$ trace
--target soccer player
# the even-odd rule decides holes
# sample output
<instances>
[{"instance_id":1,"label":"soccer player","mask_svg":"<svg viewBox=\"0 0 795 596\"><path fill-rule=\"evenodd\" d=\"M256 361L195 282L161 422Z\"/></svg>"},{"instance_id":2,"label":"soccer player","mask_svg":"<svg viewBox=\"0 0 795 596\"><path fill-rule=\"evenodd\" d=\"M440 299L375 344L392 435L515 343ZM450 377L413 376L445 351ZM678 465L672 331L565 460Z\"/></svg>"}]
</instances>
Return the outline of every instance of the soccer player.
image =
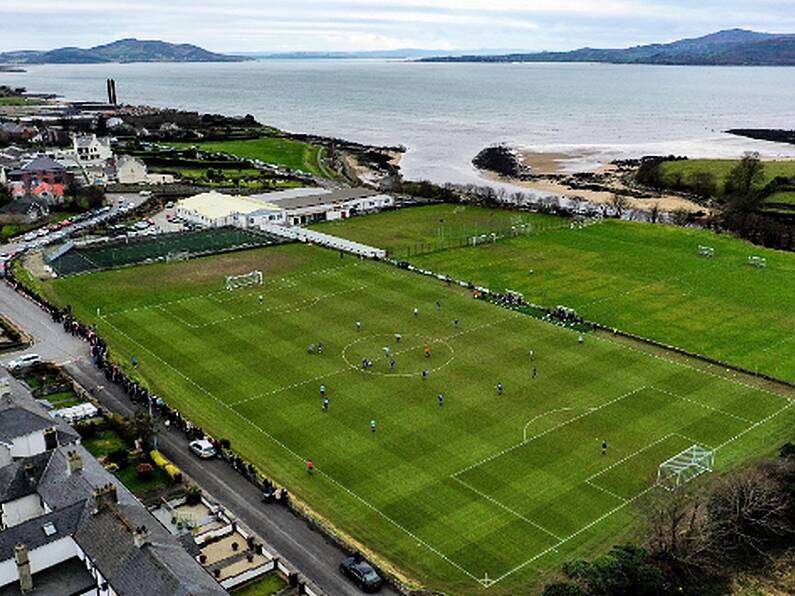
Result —
<instances>
[{"instance_id":1,"label":"soccer player","mask_svg":"<svg viewBox=\"0 0 795 596\"><path fill-rule=\"evenodd\" d=\"M264 299L263 297L264 296L260 294L258 297L259 303L262 304Z\"/></svg>"},{"instance_id":2,"label":"soccer player","mask_svg":"<svg viewBox=\"0 0 795 596\"><path fill-rule=\"evenodd\" d=\"M308 459L306 463L306 467L308 475L312 476L314 469L314 464L312 460L313 459Z\"/></svg>"},{"instance_id":3,"label":"soccer player","mask_svg":"<svg viewBox=\"0 0 795 596\"><path fill-rule=\"evenodd\" d=\"M317 347L317 352L318 354L322 354L323 350L323 346L322 342L318 342Z\"/></svg>"},{"instance_id":4,"label":"soccer player","mask_svg":"<svg viewBox=\"0 0 795 596\"><path fill-rule=\"evenodd\" d=\"M606 440L603 440L602 445L602 455L605 455L607 451L608 447L608 444Z\"/></svg>"},{"instance_id":5,"label":"soccer player","mask_svg":"<svg viewBox=\"0 0 795 596\"><path fill-rule=\"evenodd\" d=\"M323 401L322 409L324 412L328 412L329 408L329 400L326 398L324 398Z\"/></svg>"},{"instance_id":6,"label":"soccer player","mask_svg":"<svg viewBox=\"0 0 795 596\"><path fill-rule=\"evenodd\" d=\"M389 365L391 370L394 370L396 365L396 362L393 357L390 361Z\"/></svg>"},{"instance_id":7,"label":"soccer player","mask_svg":"<svg viewBox=\"0 0 795 596\"><path fill-rule=\"evenodd\" d=\"M533 349L529 350L529 356L531 361L534 361L535 359L535 353Z\"/></svg>"},{"instance_id":8,"label":"soccer player","mask_svg":"<svg viewBox=\"0 0 795 596\"><path fill-rule=\"evenodd\" d=\"M400 343L401 339L401 334L399 333L395 333L394 335L396 343Z\"/></svg>"},{"instance_id":9,"label":"soccer player","mask_svg":"<svg viewBox=\"0 0 795 596\"><path fill-rule=\"evenodd\" d=\"M532 370L532 377L534 380L537 376L537 367L534 366Z\"/></svg>"},{"instance_id":10,"label":"soccer player","mask_svg":"<svg viewBox=\"0 0 795 596\"><path fill-rule=\"evenodd\" d=\"M389 347L388 346L384 346L383 349L385 356L385 357L389 357L391 351Z\"/></svg>"},{"instance_id":11,"label":"soccer player","mask_svg":"<svg viewBox=\"0 0 795 596\"><path fill-rule=\"evenodd\" d=\"M497 387L498 395L502 395L503 393L503 384L500 382L498 382Z\"/></svg>"},{"instance_id":12,"label":"soccer player","mask_svg":"<svg viewBox=\"0 0 795 596\"><path fill-rule=\"evenodd\" d=\"M443 393L439 393L438 396L438 404L440 407L443 406L444 401L444 397Z\"/></svg>"},{"instance_id":13,"label":"soccer player","mask_svg":"<svg viewBox=\"0 0 795 596\"><path fill-rule=\"evenodd\" d=\"M356 323L355 322L357 332L361 330L361 321L359 320L357 320Z\"/></svg>"},{"instance_id":14,"label":"soccer player","mask_svg":"<svg viewBox=\"0 0 795 596\"><path fill-rule=\"evenodd\" d=\"M439 311L441 310L441 305L440 301L436 301L435 306L436 304L436 310Z\"/></svg>"},{"instance_id":15,"label":"soccer player","mask_svg":"<svg viewBox=\"0 0 795 596\"><path fill-rule=\"evenodd\" d=\"M325 397L326 392L326 388L325 385L321 384L320 387L320 393L321 397Z\"/></svg>"},{"instance_id":16,"label":"soccer player","mask_svg":"<svg viewBox=\"0 0 795 596\"><path fill-rule=\"evenodd\" d=\"M430 347L426 344L424 347L424 354L425 358L430 358L431 354Z\"/></svg>"},{"instance_id":17,"label":"soccer player","mask_svg":"<svg viewBox=\"0 0 795 596\"><path fill-rule=\"evenodd\" d=\"M427 369L424 369L421 374L421 376L423 380L427 380L428 378L429 373Z\"/></svg>"},{"instance_id":18,"label":"soccer player","mask_svg":"<svg viewBox=\"0 0 795 596\"><path fill-rule=\"evenodd\" d=\"M371 432L376 432L376 422L374 419L370 421L370 424Z\"/></svg>"},{"instance_id":19,"label":"soccer player","mask_svg":"<svg viewBox=\"0 0 795 596\"><path fill-rule=\"evenodd\" d=\"M413 310L413 313L415 317L419 315L419 310L416 306Z\"/></svg>"},{"instance_id":20,"label":"soccer player","mask_svg":"<svg viewBox=\"0 0 795 596\"><path fill-rule=\"evenodd\" d=\"M455 329L459 328L460 323L458 319L454 319L453 324Z\"/></svg>"},{"instance_id":21,"label":"soccer player","mask_svg":"<svg viewBox=\"0 0 795 596\"><path fill-rule=\"evenodd\" d=\"M584 336L581 334L579 334L578 338L578 342L579 344L583 344L584 342Z\"/></svg>"}]
</instances>

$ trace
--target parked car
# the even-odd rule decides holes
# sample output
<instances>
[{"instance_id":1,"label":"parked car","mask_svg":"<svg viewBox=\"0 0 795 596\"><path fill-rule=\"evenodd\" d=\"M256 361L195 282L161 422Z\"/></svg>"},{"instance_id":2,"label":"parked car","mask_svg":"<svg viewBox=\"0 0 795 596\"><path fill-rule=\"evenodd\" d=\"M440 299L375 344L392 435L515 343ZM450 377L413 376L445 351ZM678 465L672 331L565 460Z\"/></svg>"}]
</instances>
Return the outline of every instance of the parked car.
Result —
<instances>
[{"instance_id":1,"label":"parked car","mask_svg":"<svg viewBox=\"0 0 795 596\"><path fill-rule=\"evenodd\" d=\"M204 439L193 440L189 445L189 449L201 459L209 459L215 457L216 453L215 447L210 442Z\"/></svg>"},{"instance_id":2,"label":"parked car","mask_svg":"<svg viewBox=\"0 0 795 596\"><path fill-rule=\"evenodd\" d=\"M41 357L37 354L27 354L18 357L10 361L7 365L8 370L11 372L18 372L29 368L42 362Z\"/></svg>"},{"instance_id":3,"label":"parked car","mask_svg":"<svg viewBox=\"0 0 795 596\"><path fill-rule=\"evenodd\" d=\"M369 563L359 555L355 554L348 557L342 561L339 568L341 573L350 579L364 592L374 592L379 590L383 584L383 580Z\"/></svg>"}]
</instances>

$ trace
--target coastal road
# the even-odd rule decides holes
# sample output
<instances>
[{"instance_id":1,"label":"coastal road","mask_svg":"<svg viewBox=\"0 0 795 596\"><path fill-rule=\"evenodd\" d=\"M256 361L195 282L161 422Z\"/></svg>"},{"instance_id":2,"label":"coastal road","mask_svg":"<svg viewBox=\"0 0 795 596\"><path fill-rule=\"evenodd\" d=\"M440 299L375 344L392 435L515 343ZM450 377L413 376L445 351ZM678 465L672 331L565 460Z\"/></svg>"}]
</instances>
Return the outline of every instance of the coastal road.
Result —
<instances>
[{"instance_id":1,"label":"coastal road","mask_svg":"<svg viewBox=\"0 0 795 596\"><path fill-rule=\"evenodd\" d=\"M167 430L161 426L158 438L160 450L203 488L206 493L274 548L289 564L327 593L335 596L360 594L357 588L339 573L338 565L347 554L302 520L280 505L262 503L259 491L224 462L217 460L204 461L192 456L187 447L188 441L182 433L174 429ZM37 305L18 294L0 282L0 311L16 323L34 338L34 344L24 352L36 352L46 359L63 364L68 372L85 388L104 386L103 390L96 396L106 409L128 416L134 412L134 406L120 388L106 381L104 377L90 362L87 344L63 332ZM386 586L380 593L391 595L399 593ZM3 364L19 353L0 358Z\"/></svg>"}]
</instances>

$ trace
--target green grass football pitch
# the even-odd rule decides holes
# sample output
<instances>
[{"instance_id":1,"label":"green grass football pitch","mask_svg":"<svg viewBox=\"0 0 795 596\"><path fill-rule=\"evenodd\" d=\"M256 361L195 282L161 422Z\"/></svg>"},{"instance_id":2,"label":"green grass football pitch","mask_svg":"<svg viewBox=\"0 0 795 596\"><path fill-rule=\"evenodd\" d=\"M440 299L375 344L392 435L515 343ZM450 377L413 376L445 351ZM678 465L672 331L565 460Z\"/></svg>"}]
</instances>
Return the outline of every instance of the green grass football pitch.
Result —
<instances>
[{"instance_id":1,"label":"green grass football pitch","mask_svg":"<svg viewBox=\"0 0 795 596\"><path fill-rule=\"evenodd\" d=\"M413 264L502 292L509 289L523 293L527 301L551 308L561 304L573 308L586 319L795 383L795 254L758 247L726 234L669 226L607 220L584 229L556 228L534 235L507 239L493 244L436 252L409 258ZM335 224L334 234L383 248L399 247L392 233L423 217L424 207L381 214L376 225L362 226L368 218ZM764 270L751 267L747 260L750 255L764 256L769 264ZM715 258L699 257L699 244L716 248ZM437 212L429 213L425 220L433 223L439 216ZM424 232L429 239L434 235L428 223Z\"/></svg>"},{"instance_id":2,"label":"green grass football pitch","mask_svg":"<svg viewBox=\"0 0 795 596\"><path fill-rule=\"evenodd\" d=\"M795 412L787 398L756 386L591 333L581 345L576 333L472 299L467 291L382 264L357 260L315 247L287 245L169 264L157 264L59 279L46 285L50 297L72 306L83 320L96 321L116 360L128 364L133 354L140 360L135 376L215 437L229 439L233 447L338 528L426 586L456 594L515 594L535 591L547 573L572 557L588 557L639 531L641 505L653 489L659 463L695 444L715 449L718 471L773 450L790 437ZM265 286L231 291L222 290L225 275L263 270ZM319 385L326 386L330 410L322 412ZM323 354L308 354L307 345L323 342ZM382 348L389 347L397 365L392 371ZM316 473L310 477L304 467L308 457L315 461ZM375 362L370 371L360 369L363 357ZM497 395L496 383L504 383L504 395Z\"/></svg>"}]
</instances>

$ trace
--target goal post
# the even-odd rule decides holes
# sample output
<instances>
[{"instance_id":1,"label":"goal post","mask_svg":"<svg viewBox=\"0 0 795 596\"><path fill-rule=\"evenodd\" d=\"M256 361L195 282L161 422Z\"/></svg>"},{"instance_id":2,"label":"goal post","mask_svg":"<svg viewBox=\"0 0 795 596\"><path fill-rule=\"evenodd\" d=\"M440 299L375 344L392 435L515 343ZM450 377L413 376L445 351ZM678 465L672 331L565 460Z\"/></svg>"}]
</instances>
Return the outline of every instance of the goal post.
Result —
<instances>
[{"instance_id":1,"label":"goal post","mask_svg":"<svg viewBox=\"0 0 795 596\"><path fill-rule=\"evenodd\" d=\"M692 446L675 455L659 465L658 471L657 484L667 490L672 491L701 475L713 471L715 451L699 445Z\"/></svg>"},{"instance_id":2,"label":"goal post","mask_svg":"<svg viewBox=\"0 0 795 596\"><path fill-rule=\"evenodd\" d=\"M228 290L233 290L258 285L262 285L264 282L264 277L261 271L256 270L245 274L230 276L226 276L225 287Z\"/></svg>"}]
</instances>

